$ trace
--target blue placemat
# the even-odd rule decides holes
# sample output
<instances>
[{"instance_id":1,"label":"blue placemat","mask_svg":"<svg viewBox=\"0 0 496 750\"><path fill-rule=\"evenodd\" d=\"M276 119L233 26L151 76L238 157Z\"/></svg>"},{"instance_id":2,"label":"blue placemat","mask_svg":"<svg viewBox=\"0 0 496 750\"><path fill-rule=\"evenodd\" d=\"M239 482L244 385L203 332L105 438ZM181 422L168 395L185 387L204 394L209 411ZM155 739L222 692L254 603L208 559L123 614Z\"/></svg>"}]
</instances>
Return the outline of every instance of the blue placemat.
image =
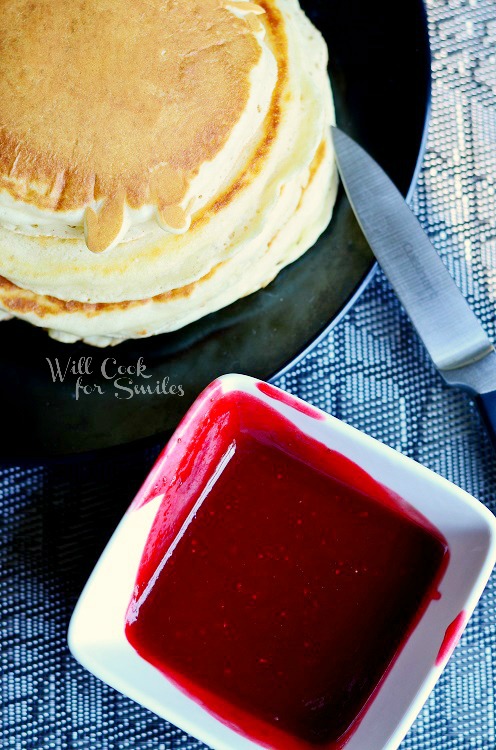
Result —
<instances>
[{"instance_id":1,"label":"blue placemat","mask_svg":"<svg viewBox=\"0 0 496 750\"><path fill-rule=\"evenodd\" d=\"M90 463L6 470L0 473L0 586L1 704L0 747L9 750L173 750L204 747L95 679L77 665L67 651L65 638L68 621L78 594L109 535L151 466L156 450L143 450L93 458ZM496 508L496 460L476 411L466 395L445 389L383 276L379 272L359 302L323 343L278 384L423 463ZM427 153L414 202L415 211L490 335L495 339L496 279L496 11L494 0L429 0L428 5L434 60L433 112ZM493 750L496 746L495 719L496 655L496 578L492 579L460 644L434 692L403 745L403 750Z\"/></svg>"}]
</instances>

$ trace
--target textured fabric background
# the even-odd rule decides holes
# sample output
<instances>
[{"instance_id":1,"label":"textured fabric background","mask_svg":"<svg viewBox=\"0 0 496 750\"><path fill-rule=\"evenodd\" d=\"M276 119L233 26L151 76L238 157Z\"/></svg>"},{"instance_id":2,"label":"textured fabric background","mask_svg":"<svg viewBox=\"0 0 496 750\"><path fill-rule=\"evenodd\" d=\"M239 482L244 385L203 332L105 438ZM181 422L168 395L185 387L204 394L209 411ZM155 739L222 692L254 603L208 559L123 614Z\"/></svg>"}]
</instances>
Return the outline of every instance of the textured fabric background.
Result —
<instances>
[{"instance_id":1,"label":"textured fabric background","mask_svg":"<svg viewBox=\"0 0 496 750\"><path fill-rule=\"evenodd\" d=\"M0 549L0 637L2 668L0 748L10 750L184 750L203 746L110 689L81 669L68 654L65 639L67 624L77 596L108 537L142 481L154 458L151 450L120 454L112 463L96 458L87 466L4 470L0 477L0 517L2 545ZM434 469L496 509L496 461L475 409L463 394L445 389L383 276L378 273L361 300L320 346L278 384ZM434 62L433 116L426 156L413 207L491 337L496 338L496 4L494 0L428 0ZM493 578L448 668L403 745L403 750L494 750L496 746L495 717L496 655L496 582ZM56 544L51 536L54 526L60 531Z\"/></svg>"}]
</instances>

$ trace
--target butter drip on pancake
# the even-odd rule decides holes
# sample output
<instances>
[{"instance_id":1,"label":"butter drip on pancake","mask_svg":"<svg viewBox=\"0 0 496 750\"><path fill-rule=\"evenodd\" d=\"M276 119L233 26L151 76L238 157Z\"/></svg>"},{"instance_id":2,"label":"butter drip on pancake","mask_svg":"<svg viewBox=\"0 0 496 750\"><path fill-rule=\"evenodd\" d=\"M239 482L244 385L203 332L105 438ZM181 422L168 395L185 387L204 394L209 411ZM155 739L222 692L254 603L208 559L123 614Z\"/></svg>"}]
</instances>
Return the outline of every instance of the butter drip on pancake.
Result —
<instances>
[{"instance_id":1,"label":"butter drip on pancake","mask_svg":"<svg viewBox=\"0 0 496 750\"><path fill-rule=\"evenodd\" d=\"M263 54L264 27L259 19L265 10L249 0L132 0L0 0L0 189L20 213L25 205L53 215L82 211L87 247L97 254L121 242L129 227L131 211L151 206L154 220L163 229L176 234L188 231L193 203L187 193L202 166L219 156L244 112L252 91L252 76ZM22 232L22 222L16 221L14 230ZM35 215L28 223L37 224Z\"/></svg>"}]
</instances>

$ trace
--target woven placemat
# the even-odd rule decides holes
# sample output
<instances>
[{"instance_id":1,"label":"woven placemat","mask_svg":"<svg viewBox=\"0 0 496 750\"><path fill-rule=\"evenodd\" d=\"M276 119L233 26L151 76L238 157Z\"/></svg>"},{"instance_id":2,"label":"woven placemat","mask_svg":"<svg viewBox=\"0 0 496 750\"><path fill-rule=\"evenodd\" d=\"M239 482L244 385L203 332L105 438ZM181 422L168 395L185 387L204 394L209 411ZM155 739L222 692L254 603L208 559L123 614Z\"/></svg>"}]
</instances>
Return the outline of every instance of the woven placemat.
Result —
<instances>
[{"instance_id":1,"label":"woven placemat","mask_svg":"<svg viewBox=\"0 0 496 750\"><path fill-rule=\"evenodd\" d=\"M66 650L66 629L76 598L108 537L151 466L157 450L145 449L92 459L89 464L6 470L0 473L0 512L2 540L0 551L0 633L2 676L0 746L6 750L168 750L199 748L204 746L110 689L80 668ZM278 384L423 463L496 509L496 460L478 416L467 396L444 387L382 274L378 273L361 299L324 342ZM495 338L496 248L496 17L494 0L431 0L428 4L434 71L433 112L426 156L413 205L422 223L491 337ZM495 750L495 719L496 627L496 578L492 579L462 640L439 683L403 745L403 750Z\"/></svg>"}]
</instances>

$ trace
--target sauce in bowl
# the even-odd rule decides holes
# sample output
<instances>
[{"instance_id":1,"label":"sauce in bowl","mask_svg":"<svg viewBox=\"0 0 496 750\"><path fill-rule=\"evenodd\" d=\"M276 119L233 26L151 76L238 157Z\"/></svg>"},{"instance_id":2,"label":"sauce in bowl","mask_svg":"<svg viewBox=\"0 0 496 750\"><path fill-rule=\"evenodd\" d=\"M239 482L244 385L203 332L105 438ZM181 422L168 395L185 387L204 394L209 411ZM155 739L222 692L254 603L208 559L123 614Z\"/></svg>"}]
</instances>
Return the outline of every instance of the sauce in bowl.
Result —
<instances>
[{"instance_id":1,"label":"sauce in bowl","mask_svg":"<svg viewBox=\"0 0 496 750\"><path fill-rule=\"evenodd\" d=\"M378 687L429 603L438 597L438 586L448 560L447 542L423 516L343 456L301 432L291 422L256 397L235 391L221 398L184 448L183 459L155 485L148 499L163 495L141 562L134 594L127 611L126 636L138 653L196 701L231 727L264 746L292 750L312 747L339 748L350 738Z\"/></svg>"}]
</instances>

